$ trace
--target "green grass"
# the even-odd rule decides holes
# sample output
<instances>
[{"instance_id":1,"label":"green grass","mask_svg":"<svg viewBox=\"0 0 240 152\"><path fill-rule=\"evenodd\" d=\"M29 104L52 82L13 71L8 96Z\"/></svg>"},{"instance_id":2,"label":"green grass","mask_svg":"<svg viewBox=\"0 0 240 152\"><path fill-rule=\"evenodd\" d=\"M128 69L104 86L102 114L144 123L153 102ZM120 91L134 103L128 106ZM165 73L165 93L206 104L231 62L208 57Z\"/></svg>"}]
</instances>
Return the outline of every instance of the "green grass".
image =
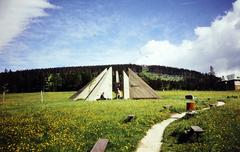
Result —
<instances>
[{"instance_id":1,"label":"green grass","mask_svg":"<svg viewBox=\"0 0 240 152\"><path fill-rule=\"evenodd\" d=\"M200 108L205 107L207 103L211 103L230 95L235 95L238 93L232 92L209 92L187 91L166 91L162 92L159 92L161 99L155 100L118 100L108 101L86 102L82 101L76 102L72 102L67 98L73 94L73 92L54 92L44 93L44 103L40 103L40 93L32 93L10 94L6 94L6 101L0 105L0 151L35 151L39 150L44 151L90 151L95 142L100 138L106 138L110 140L110 143L108 144L107 151L134 151L137 147L138 142L143 138L147 130L151 128L151 126L169 117L171 112L168 110L163 110L163 105L170 104L174 106L176 111L181 112L185 110L185 101L184 96L187 94L193 94L194 96L198 96L198 107ZM137 117L133 122L125 123L123 121L129 114L133 114Z\"/></svg>"},{"instance_id":2,"label":"green grass","mask_svg":"<svg viewBox=\"0 0 240 152\"><path fill-rule=\"evenodd\" d=\"M169 81L173 81L177 82L185 80L183 78L183 76L175 75L161 74L148 72L146 71L142 71L140 74L140 75L145 77L151 80L156 80Z\"/></svg>"},{"instance_id":3,"label":"green grass","mask_svg":"<svg viewBox=\"0 0 240 152\"><path fill-rule=\"evenodd\" d=\"M238 92L232 95L237 97L237 99L231 98L225 98L226 103L224 106L220 107L213 108L209 110L200 112L199 114L193 117L188 119L184 119L184 118L173 123L165 130L163 143L162 147L162 151L165 152L173 151L176 152L188 151L195 152L227 152L232 151L230 152L240 151L240 135L239 137L240 129L240 97ZM186 131L187 131L191 125L197 125L204 129L204 133L199 136L198 141L195 136L187 137ZM222 93L227 97L229 94Z\"/></svg>"}]
</instances>

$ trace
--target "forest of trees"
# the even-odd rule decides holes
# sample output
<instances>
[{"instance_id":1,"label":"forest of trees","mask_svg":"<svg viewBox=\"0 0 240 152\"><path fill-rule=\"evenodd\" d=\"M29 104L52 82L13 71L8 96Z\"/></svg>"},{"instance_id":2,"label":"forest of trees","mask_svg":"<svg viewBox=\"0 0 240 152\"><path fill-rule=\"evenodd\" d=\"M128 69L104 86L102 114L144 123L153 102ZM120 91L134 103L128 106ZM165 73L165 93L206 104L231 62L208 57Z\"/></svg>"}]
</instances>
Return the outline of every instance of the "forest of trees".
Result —
<instances>
[{"instance_id":1,"label":"forest of trees","mask_svg":"<svg viewBox=\"0 0 240 152\"><path fill-rule=\"evenodd\" d=\"M75 91L83 87L88 83L103 70L107 67L112 66L113 71L119 70L117 71L127 70L127 68L130 68L137 73L152 87L157 90L175 90L179 89L184 90L220 90L224 87L221 86L220 79L216 77L212 74L205 74L195 71L188 70L169 67L163 66L143 66L131 64L126 64L124 65L112 65L90 66L66 67L57 68L39 69L17 71L13 72L10 70L6 70L2 73L0 73L0 84L2 89L4 88L11 92L35 92L43 90L46 91Z\"/></svg>"}]
</instances>

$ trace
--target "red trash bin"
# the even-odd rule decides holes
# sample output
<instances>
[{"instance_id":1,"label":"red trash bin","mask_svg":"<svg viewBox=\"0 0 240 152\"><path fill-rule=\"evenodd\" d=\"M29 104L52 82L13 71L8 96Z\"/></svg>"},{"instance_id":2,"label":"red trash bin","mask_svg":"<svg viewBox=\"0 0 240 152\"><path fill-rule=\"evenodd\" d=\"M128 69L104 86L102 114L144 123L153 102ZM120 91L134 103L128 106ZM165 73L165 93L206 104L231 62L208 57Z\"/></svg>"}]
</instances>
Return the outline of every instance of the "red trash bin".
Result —
<instances>
[{"instance_id":1,"label":"red trash bin","mask_svg":"<svg viewBox=\"0 0 240 152\"><path fill-rule=\"evenodd\" d=\"M188 111L192 111L196 110L196 102L192 101L191 102L187 102L186 107L187 112Z\"/></svg>"}]
</instances>

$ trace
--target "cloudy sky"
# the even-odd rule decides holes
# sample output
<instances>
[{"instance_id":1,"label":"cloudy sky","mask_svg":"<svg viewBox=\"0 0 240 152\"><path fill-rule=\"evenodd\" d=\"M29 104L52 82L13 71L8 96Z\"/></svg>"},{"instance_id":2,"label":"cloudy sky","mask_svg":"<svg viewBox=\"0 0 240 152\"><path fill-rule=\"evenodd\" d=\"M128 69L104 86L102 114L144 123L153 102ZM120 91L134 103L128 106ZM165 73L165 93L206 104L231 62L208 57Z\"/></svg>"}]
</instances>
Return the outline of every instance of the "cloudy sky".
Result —
<instances>
[{"instance_id":1,"label":"cloudy sky","mask_svg":"<svg viewBox=\"0 0 240 152\"><path fill-rule=\"evenodd\" d=\"M68 66L110 64L123 64L128 63L153 65L162 65L190 69L205 72L209 72L209 66L212 65L218 75L240 72L240 0L140 0L50 0L0 0L0 71L4 71L5 68L14 70L40 68Z\"/></svg>"}]
</instances>

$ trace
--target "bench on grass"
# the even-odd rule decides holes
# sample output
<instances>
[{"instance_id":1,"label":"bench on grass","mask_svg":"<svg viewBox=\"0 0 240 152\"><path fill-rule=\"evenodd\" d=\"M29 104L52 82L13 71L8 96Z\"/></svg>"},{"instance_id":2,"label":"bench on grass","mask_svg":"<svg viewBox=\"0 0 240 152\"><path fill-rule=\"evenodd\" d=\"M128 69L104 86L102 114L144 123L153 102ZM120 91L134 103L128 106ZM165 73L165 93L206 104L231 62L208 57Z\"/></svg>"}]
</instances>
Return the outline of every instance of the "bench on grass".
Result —
<instances>
[{"instance_id":1,"label":"bench on grass","mask_svg":"<svg viewBox=\"0 0 240 152\"><path fill-rule=\"evenodd\" d=\"M209 104L210 108L216 107L218 105L215 103L213 104Z\"/></svg>"},{"instance_id":2,"label":"bench on grass","mask_svg":"<svg viewBox=\"0 0 240 152\"><path fill-rule=\"evenodd\" d=\"M95 144L91 151L89 152L104 152L106 148L109 141L108 139L98 139L98 140Z\"/></svg>"},{"instance_id":3,"label":"bench on grass","mask_svg":"<svg viewBox=\"0 0 240 152\"><path fill-rule=\"evenodd\" d=\"M174 107L171 105L164 105L163 108L166 109L170 109Z\"/></svg>"},{"instance_id":4,"label":"bench on grass","mask_svg":"<svg viewBox=\"0 0 240 152\"><path fill-rule=\"evenodd\" d=\"M191 126L191 130L195 132L196 133L203 133L204 131L201 127L197 126Z\"/></svg>"},{"instance_id":5,"label":"bench on grass","mask_svg":"<svg viewBox=\"0 0 240 152\"><path fill-rule=\"evenodd\" d=\"M204 132L204 131L201 127L197 126L191 126L190 128L190 132L189 132L192 137L195 133L196 135L197 141L198 139L200 134Z\"/></svg>"},{"instance_id":6,"label":"bench on grass","mask_svg":"<svg viewBox=\"0 0 240 152\"><path fill-rule=\"evenodd\" d=\"M124 119L124 123L127 123L133 121L135 119L135 115L129 115Z\"/></svg>"},{"instance_id":7,"label":"bench on grass","mask_svg":"<svg viewBox=\"0 0 240 152\"><path fill-rule=\"evenodd\" d=\"M196 111L190 111L188 112L187 112L184 118L190 118L198 114L198 112Z\"/></svg>"}]
</instances>

